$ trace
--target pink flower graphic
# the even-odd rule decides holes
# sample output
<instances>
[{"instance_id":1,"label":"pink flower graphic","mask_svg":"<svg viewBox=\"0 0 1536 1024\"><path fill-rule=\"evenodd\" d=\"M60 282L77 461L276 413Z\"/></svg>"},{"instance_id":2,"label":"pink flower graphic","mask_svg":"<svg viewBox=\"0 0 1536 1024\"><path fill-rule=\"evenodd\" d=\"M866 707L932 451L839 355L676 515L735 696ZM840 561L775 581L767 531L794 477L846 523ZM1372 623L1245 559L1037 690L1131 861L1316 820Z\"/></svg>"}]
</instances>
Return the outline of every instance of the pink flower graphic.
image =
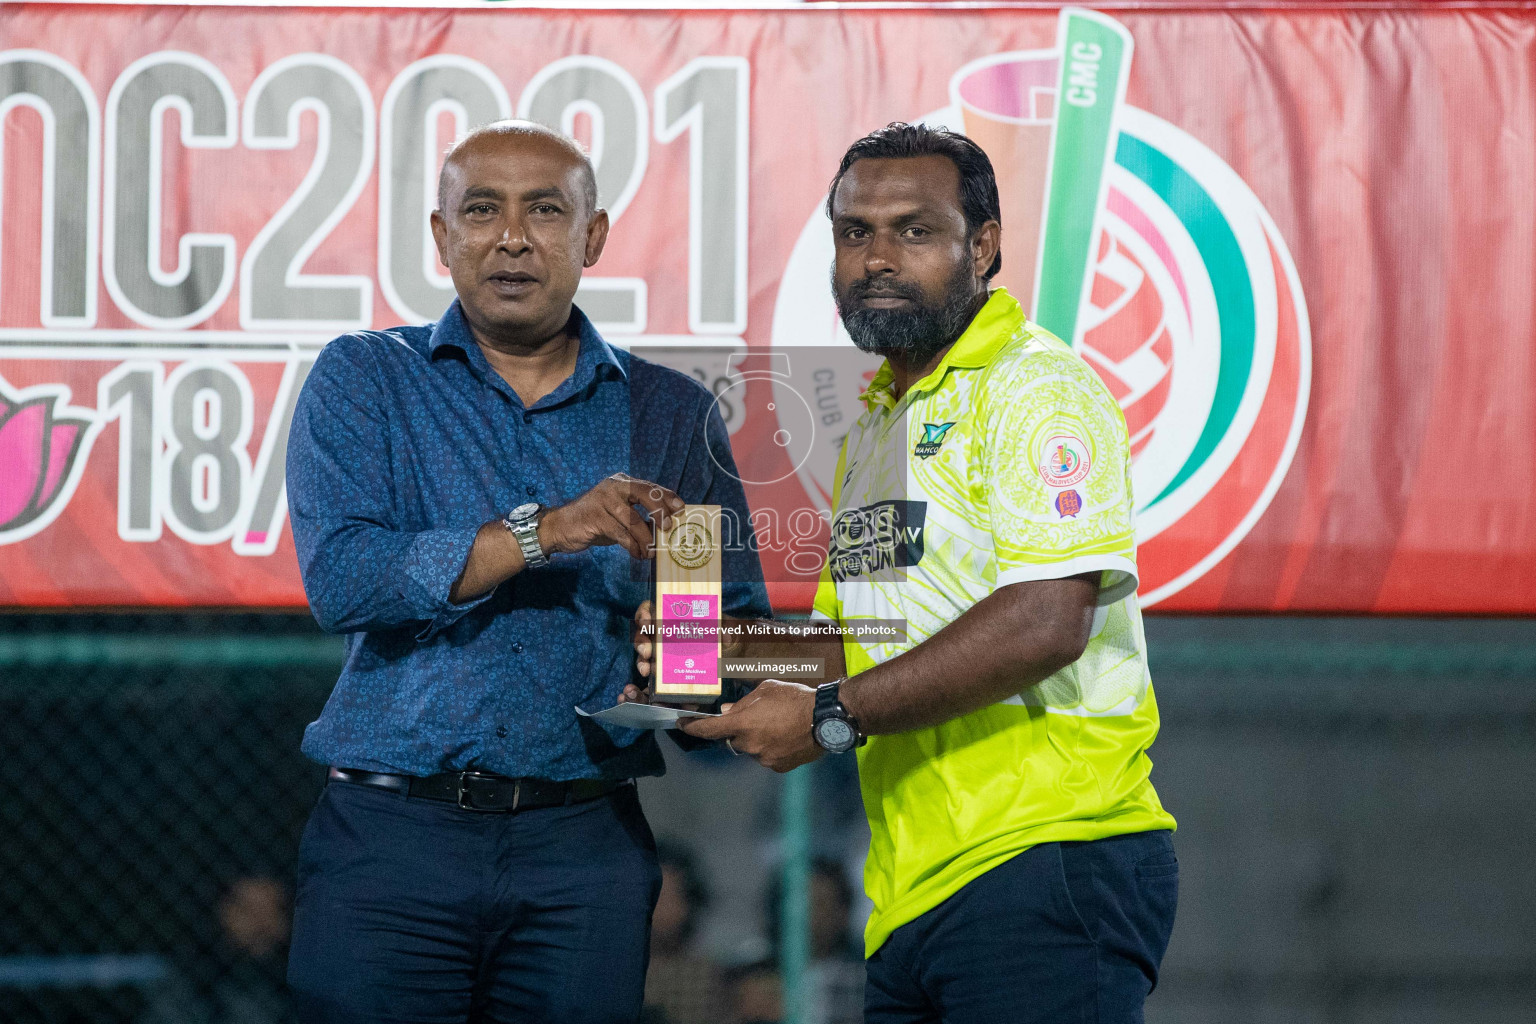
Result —
<instances>
[{"instance_id":1,"label":"pink flower graphic","mask_svg":"<svg viewBox=\"0 0 1536 1024\"><path fill-rule=\"evenodd\" d=\"M67 501L78 474L74 471L92 424L89 411L67 407L67 389L57 386L45 386L14 392L0 380L0 543L31 535L52 519Z\"/></svg>"}]
</instances>

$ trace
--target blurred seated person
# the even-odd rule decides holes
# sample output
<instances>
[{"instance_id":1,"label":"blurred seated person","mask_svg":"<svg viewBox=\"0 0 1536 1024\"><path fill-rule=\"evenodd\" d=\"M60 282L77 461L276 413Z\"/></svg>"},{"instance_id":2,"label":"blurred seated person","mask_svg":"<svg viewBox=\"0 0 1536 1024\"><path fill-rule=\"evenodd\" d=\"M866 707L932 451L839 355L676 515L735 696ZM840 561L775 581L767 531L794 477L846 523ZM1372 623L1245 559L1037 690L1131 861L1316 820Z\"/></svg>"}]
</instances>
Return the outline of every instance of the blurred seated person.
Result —
<instances>
[{"instance_id":1,"label":"blurred seated person","mask_svg":"<svg viewBox=\"0 0 1536 1024\"><path fill-rule=\"evenodd\" d=\"M812 862L809 887L810 957L807 973L808 995L805 1024L860 1024L863 1020L864 980L864 961L861 941L855 937L851 924L854 893L843 866L835 860L823 857ZM777 952L781 948L782 892L782 874L770 881L766 897L765 916L773 949Z\"/></svg>"},{"instance_id":2,"label":"blurred seated person","mask_svg":"<svg viewBox=\"0 0 1536 1024\"><path fill-rule=\"evenodd\" d=\"M728 996L730 1015L724 1019L726 1024L781 1024L783 1013L782 983L775 964L772 960L764 960L732 968L725 975Z\"/></svg>"},{"instance_id":3,"label":"blurred seated person","mask_svg":"<svg viewBox=\"0 0 1536 1024\"><path fill-rule=\"evenodd\" d=\"M644 996L646 1024L720 1024L725 1014L724 980L719 967L691 947L701 917L711 898L692 854L684 848L660 842L657 852L662 872L662 885L652 920L649 963Z\"/></svg>"},{"instance_id":4,"label":"blurred seated person","mask_svg":"<svg viewBox=\"0 0 1536 1024\"><path fill-rule=\"evenodd\" d=\"M294 1018L284 984L291 918L291 895L285 883L264 875L244 875L228 883L216 907L219 938L199 961L185 966L153 996L139 1024L289 1024Z\"/></svg>"}]
</instances>

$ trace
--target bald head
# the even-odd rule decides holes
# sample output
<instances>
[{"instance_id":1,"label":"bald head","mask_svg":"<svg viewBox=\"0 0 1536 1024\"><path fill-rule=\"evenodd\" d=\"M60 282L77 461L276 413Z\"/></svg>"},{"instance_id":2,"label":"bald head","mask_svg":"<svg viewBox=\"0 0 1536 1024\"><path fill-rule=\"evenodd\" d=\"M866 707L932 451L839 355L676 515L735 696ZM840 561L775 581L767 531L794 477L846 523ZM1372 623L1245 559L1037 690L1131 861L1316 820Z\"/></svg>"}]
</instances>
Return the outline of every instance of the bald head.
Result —
<instances>
[{"instance_id":1,"label":"bald head","mask_svg":"<svg viewBox=\"0 0 1536 1024\"><path fill-rule=\"evenodd\" d=\"M439 211L446 209L451 175L464 156L489 144L524 140L527 145L543 147L565 152L578 170L585 210L588 215L596 210L598 199L594 168L584 149L573 139L544 125L531 121L514 119L493 122L477 127L455 143L446 154L439 177L437 203Z\"/></svg>"},{"instance_id":2,"label":"bald head","mask_svg":"<svg viewBox=\"0 0 1536 1024\"><path fill-rule=\"evenodd\" d=\"M502 121L476 129L453 147L446 157L440 179L439 207L429 218L440 261L448 268L465 318L481 343L520 351L564 335L583 270L599 260L609 231L609 216L598 207L593 168L576 142L546 127L524 121Z\"/></svg>"}]
</instances>

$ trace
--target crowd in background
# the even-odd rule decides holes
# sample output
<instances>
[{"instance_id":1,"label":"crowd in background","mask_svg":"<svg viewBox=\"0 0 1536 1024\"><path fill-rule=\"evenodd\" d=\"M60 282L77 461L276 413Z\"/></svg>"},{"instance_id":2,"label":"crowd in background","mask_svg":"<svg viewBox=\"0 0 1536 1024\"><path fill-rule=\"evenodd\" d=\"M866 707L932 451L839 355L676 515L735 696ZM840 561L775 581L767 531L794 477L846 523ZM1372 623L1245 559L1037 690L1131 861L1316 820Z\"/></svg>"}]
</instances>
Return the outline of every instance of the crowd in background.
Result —
<instances>
[{"instance_id":1,"label":"crowd in background","mask_svg":"<svg viewBox=\"0 0 1536 1024\"><path fill-rule=\"evenodd\" d=\"M771 958L753 958L738 962L724 960L698 944L699 922L710 906L710 893L692 854L682 846L664 845L660 851L664 881L652 924L651 958L646 987L644 1024L773 1024L783 1017L782 989L776 962ZM863 960L860 945L850 926L854 906L853 891L841 864L822 858L812 864L810 888L810 961L808 979L807 1024L848 1024L862 1020ZM777 877L767 887L763 909L769 950L779 949L782 887Z\"/></svg>"}]
</instances>

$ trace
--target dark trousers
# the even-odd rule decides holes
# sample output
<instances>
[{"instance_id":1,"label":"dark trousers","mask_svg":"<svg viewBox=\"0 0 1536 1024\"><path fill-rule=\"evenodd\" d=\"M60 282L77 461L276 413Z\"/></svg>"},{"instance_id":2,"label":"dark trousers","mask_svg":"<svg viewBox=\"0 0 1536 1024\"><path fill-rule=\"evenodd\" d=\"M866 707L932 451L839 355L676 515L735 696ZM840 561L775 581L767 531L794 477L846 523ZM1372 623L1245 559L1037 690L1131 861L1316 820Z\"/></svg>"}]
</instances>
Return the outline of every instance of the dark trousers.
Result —
<instances>
[{"instance_id":1,"label":"dark trousers","mask_svg":"<svg viewBox=\"0 0 1536 1024\"><path fill-rule=\"evenodd\" d=\"M335 781L325 788L302 838L288 979L303 1024L443 1024L531 1022L573 1024L632 1024L640 1015L648 953L650 918L661 884L655 844L632 785L593 801L510 813L476 813L453 805Z\"/></svg>"},{"instance_id":2,"label":"dark trousers","mask_svg":"<svg viewBox=\"0 0 1536 1024\"><path fill-rule=\"evenodd\" d=\"M1030 849L977 878L939 906L896 930L867 963L865 1024L1141 1024L1144 999L1152 989L1172 930L1177 899L1178 867L1168 831L1155 831L1086 842L1044 844Z\"/></svg>"}]
</instances>

